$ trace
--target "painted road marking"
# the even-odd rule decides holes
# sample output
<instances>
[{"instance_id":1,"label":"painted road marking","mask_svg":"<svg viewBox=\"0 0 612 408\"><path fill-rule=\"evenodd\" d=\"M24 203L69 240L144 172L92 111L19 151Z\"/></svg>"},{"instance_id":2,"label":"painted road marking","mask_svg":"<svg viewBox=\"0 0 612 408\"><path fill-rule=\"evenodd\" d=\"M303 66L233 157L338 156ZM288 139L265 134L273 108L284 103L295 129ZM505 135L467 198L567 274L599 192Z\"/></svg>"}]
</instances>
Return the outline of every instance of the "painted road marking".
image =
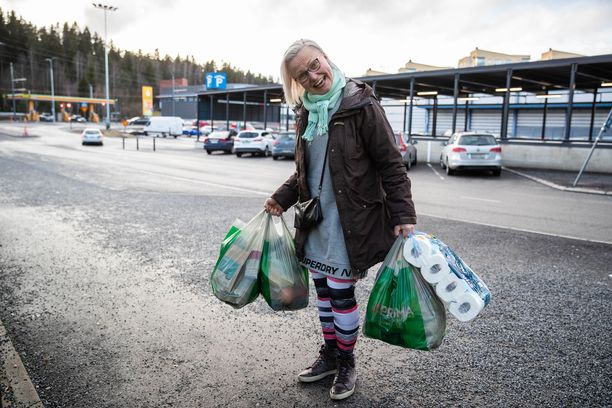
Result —
<instances>
[{"instance_id":1,"label":"painted road marking","mask_svg":"<svg viewBox=\"0 0 612 408\"><path fill-rule=\"evenodd\" d=\"M574 236L551 233L507 226L487 223L479 222L470 220L462 219L455 217L446 217L429 214L420 212L419 215L445 220L450 220L462 222L466 223L509 230L543 235L548 236L564 238L588 242L603 244L612 245L612 241L608 241L596 240L578 237Z\"/></svg>"},{"instance_id":2,"label":"painted road marking","mask_svg":"<svg viewBox=\"0 0 612 408\"><path fill-rule=\"evenodd\" d=\"M473 200L486 202L495 203L501 203L501 201L497 200L480 198L476 197L472 197L462 196L460 198L469 200Z\"/></svg>"},{"instance_id":3,"label":"painted road marking","mask_svg":"<svg viewBox=\"0 0 612 408\"><path fill-rule=\"evenodd\" d=\"M429 163L427 163L428 167L442 180L444 180L444 177L440 175L436 169L434 169L434 167Z\"/></svg>"},{"instance_id":4,"label":"painted road marking","mask_svg":"<svg viewBox=\"0 0 612 408\"><path fill-rule=\"evenodd\" d=\"M240 187L236 187L224 184L209 182L183 177L174 176L166 174L158 173L147 171L141 171L142 173L174 179L184 181L211 186L223 189L227 189L237 191L269 197L272 194L269 192L264 192L257 190L249 189Z\"/></svg>"}]
</instances>

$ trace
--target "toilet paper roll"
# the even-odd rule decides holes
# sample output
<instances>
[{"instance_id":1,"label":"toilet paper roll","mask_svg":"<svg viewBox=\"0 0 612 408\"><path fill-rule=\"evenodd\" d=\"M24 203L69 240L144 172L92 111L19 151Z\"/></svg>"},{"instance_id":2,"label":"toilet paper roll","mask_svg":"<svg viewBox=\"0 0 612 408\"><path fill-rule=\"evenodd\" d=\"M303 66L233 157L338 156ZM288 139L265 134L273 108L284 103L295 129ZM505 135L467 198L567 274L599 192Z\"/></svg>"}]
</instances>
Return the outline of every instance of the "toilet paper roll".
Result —
<instances>
[{"instance_id":1,"label":"toilet paper roll","mask_svg":"<svg viewBox=\"0 0 612 408\"><path fill-rule=\"evenodd\" d=\"M432 284L436 284L439 282L450 273L450 269L448 263L443 255L439 252L435 252L428 259L424 260L420 270L423 277L428 283Z\"/></svg>"},{"instance_id":2,"label":"toilet paper roll","mask_svg":"<svg viewBox=\"0 0 612 408\"><path fill-rule=\"evenodd\" d=\"M424 261L430 257L432 250L429 241L417 239L416 240L419 246L420 252L417 252L412 239L409 239L404 243L403 252L404 259L411 264L419 268L423 265Z\"/></svg>"},{"instance_id":3,"label":"toilet paper roll","mask_svg":"<svg viewBox=\"0 0 612 408\"><path fill-rule=\"evenodd\" d=\"M427 236L421 235L415 235L415 237L420 244L426 245L429 250L425 252L431 253L432 247L431 241L430 240Z\"/></svg>"},{"instance_id":4,"label":"toilet paper roll","mask_svg":"<svg viewBox=\"0 0 612 408\"><path fill-rule=\"evenodd\" d=\"M441 300L446 303L450 303L458 300L461 295L465 292L469 290L469 288L465 282L454 274L450 273L442 278L437 284L435 289L436 293Z\"/></svg>"},{"instance_id":5,"label":"toilet paper roll","mask_svg":"<svg viewBox=\"0 0 612 408\"><path fill-rule=\"evenodd\" d=\"M483 309L485 305L481 297L476 292L468 291L459 296L456 301L451 303L448 307L449 312L461 322L466 322L475 318Z\"/></svg>"}]
</instances>

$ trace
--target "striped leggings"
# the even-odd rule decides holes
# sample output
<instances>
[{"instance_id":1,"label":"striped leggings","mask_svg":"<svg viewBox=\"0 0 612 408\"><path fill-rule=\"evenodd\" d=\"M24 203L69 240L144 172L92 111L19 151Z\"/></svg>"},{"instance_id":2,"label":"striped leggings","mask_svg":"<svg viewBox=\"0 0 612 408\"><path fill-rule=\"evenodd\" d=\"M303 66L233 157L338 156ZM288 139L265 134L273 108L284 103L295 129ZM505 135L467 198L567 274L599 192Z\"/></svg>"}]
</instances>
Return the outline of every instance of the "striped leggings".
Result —
<instances>
[{"instance_id":1,"label":"striped leggings","mask_svg":"<svg viewBox=\"0 0 612 408\"><path fill-rule=\"evenodd\" d=\"M355 281L351 280L342 280L335 278L329 277L311 270L310 272L313 278L317 294L317 302L319 318L321 323L324 340L328 348L338 348L341 353L351 354L355 346L358 337L359 327L359 309L354 295Z\"/></svg>"}]
</instances>

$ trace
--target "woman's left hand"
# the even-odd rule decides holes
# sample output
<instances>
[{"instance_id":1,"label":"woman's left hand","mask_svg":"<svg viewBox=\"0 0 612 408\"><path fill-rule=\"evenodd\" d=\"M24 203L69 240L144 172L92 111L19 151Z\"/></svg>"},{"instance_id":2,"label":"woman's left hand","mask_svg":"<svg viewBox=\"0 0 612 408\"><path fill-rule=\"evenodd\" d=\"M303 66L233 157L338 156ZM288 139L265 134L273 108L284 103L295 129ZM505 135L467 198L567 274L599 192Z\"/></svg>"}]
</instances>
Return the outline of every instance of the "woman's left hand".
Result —
<instances>
[{"instance_id":1,"label":"woman's left hand","mask_svg":"<svg viewBox=\"0 0 612 408\"><path fill-rule=\"evenodd\" d=\"M401 225L396 225L394 228L394 235L397 236L402 232L404 238L408 237L409 233L414 233L415 229L415 225L413 224L399 224Z\"/></svg>"}]
</instances>

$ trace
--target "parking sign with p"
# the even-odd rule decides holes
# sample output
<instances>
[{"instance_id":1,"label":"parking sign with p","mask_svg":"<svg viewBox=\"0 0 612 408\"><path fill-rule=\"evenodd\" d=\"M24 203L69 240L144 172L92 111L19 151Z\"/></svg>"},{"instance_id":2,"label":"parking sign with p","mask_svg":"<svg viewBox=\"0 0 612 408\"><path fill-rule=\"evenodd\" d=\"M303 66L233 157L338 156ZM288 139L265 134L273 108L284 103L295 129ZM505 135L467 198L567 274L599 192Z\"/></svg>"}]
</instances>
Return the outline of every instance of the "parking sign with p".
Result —
<instances>
[{"instance_id":1,"label":"parking sign with p","mask_svg":"<svg viewBox=\"0 0 612 408\"><path fill-rule=\"evenodd\" d=\"M227 89L227 77L226 73L212 72L214 73L206 73L206 89Z\"/></svg>"}]
</instances>

